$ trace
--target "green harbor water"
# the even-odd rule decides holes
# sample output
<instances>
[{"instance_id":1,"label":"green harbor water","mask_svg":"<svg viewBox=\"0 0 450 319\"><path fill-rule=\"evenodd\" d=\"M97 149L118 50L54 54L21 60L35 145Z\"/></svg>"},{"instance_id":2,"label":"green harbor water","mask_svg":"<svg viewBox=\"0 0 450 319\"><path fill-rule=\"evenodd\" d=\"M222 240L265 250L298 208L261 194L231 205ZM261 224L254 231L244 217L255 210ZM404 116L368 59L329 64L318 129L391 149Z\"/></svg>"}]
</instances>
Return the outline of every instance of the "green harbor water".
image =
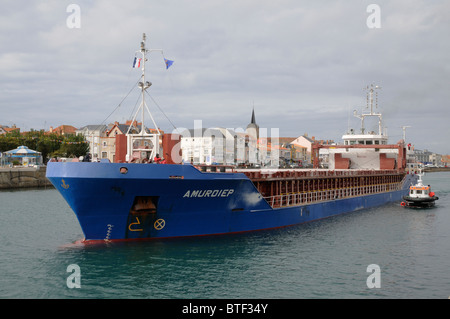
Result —
<instances>
[{"instance_id":1,"label":"green harbor water","mask_svg":"<svg viewBox=\"0 0 450 319\"><path fill-rule=\"evenodd\" d=\"M2 245L0 251L0 298L100 298L104 299L117 298L185 299L207 298L271 298L276 299L295 298L428 298L447 299L450 295L450 172L425 174L424 180L440 198L434 208L422 210L403 208L399 202L372 209L360 211L288 228L234 235L141 242L93 245L87 246L73 243L84 236L74 214L58 192L53 189L40 189L0 192L0 221ZM372 273L367 267L374 264L379 266L379 288L369 288L367 282ZM69 288L76 273L71 270L70 265L79 266L79 288Z\"/></svg>"}]
</instances>

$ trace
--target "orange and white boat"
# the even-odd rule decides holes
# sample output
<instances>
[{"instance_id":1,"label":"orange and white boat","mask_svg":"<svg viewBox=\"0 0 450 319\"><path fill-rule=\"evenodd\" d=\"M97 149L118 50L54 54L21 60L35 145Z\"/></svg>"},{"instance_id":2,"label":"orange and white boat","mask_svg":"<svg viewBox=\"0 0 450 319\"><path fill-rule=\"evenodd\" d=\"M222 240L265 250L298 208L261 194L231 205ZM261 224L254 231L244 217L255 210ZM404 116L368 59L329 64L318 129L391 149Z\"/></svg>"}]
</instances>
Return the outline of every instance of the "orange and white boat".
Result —
<instances>
[{"instance_id":1,"label":"orange and white boat","mask_svg":"<svg viewBox=\"0 0 450 319\"><path fill-rule=\"evenodd\" d=\"M431 191L431 185L424 185L422 179L423 173L420 171L418 175L419 179L415 185L410 186L409 193L408 195L403 196L404 201L400 205L407 207L415 207L420 208L427 207L431 207L435 205L435 201L439 199L434 192Z\"/></svg>"}]
</instances>

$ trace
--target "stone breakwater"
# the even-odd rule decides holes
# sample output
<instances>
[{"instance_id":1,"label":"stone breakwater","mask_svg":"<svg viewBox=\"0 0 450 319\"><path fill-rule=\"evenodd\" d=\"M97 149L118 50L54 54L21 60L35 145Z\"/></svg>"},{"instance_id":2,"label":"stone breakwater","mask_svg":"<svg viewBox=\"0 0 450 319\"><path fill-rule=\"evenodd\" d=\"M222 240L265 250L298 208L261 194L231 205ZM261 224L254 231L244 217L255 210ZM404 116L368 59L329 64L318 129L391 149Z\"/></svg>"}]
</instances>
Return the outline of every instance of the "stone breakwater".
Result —
<instances>
[{"instance_id":1,"label":"stone breakwater","mask_svg":"<svg viewBox=\"0 0 450 319\"><path fill-rule=\"evenodd\" d=\"M31 167L22 167L20 168L0 168L0 189L30 188L35 187L54 187L51 183L46 177L46 167L33 168Z\"/></svg>"}]
</instances>

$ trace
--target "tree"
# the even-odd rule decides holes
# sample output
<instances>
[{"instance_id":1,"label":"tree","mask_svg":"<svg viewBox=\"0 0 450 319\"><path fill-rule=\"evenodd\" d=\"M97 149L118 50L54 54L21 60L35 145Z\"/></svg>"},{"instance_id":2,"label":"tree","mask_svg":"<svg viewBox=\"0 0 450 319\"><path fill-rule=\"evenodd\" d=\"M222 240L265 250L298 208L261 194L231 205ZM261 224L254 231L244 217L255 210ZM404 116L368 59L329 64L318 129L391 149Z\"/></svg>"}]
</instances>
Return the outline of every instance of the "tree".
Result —
<instances>
[{"instance_id":1,"label":"tree","mask_svg":"<svg viewBox=\"0 0 450 319\"><path fill-rule=\"evenodd\" d=\"M3 152L11 150L17 148L19 145L20 147L19 142L17 138L12 136L11 133L8 133L0 135L0 152Z\"/></svg>"},{"instance_id":2,"label":"tree","mask_svg":"<svg viewBox=\"0 0 450 319\"><path fill-rule=\"evenodd\" d=\"M54 134L46 135L42 135L39 139L37 143L37 151L41 152L44 162L47 162L49 159L51 154L58 150L61 146L62 142L62 138L56 134L52 133Z\"/></svg>"},{"instance_id":3,"label":"tree","mask_svg":"<svg viewBox=\"0 0 450 319\"><path fill-rule=\"evenodd\" d=\"M53 156L71 157L75 157L84 156L89 152L89 145L86 141L84 136L80 135L66 135L63 140L59 149L53 153Z\"/></svg>"}]
</instances>

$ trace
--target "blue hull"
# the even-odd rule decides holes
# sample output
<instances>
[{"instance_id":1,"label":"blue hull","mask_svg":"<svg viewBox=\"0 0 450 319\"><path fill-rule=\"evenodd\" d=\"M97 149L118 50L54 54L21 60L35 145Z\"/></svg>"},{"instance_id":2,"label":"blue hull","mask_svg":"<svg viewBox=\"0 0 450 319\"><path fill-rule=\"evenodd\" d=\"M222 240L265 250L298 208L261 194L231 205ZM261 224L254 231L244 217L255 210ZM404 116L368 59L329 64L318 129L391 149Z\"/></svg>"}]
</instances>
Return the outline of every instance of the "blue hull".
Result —
<instances>
[{"instance_id":1,"label":"blue hull","mask_svg":"<svg viewBox=\"0 0 450 319\"><path fill-rule=\"evenodd\" d=\"M241 173L203 173L189 165L130 164L126 163L48 163L47 177L63 196L77 216L86 240L114 240L160 238L234 233L282 227L308 222L340 214L382 205L389 202L400 201L407 192L413 177L407 174L402 190L320 202L292 207L272 208L262 196L248 177ZM152 203L152 209L134 210L140 197Z\"/></svg>"}]
</instances>

